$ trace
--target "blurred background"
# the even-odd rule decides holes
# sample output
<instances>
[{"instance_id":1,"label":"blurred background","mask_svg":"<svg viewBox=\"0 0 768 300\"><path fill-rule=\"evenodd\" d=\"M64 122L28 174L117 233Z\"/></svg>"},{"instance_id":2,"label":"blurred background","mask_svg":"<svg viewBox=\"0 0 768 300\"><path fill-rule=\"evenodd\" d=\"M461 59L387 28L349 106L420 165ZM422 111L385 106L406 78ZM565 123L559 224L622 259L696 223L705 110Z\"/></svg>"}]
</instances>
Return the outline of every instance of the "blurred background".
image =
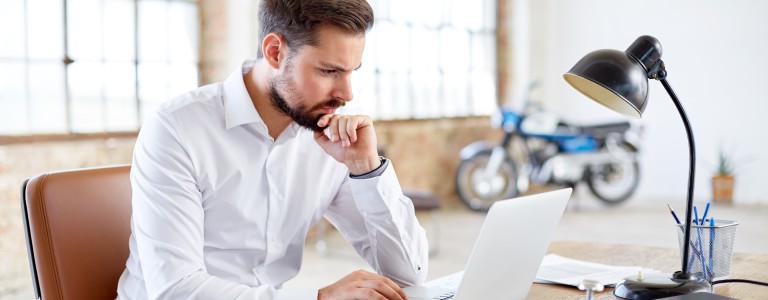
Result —
<instances>
[{"instance_id":1,"label":"blurred background","mask_svg":"<svg viewBox=\"0 0 768 300\"><path fill-rule=\"evenodd\" d=\"M454 180L461 147L478 140L499 141L503 131L491 127L490 116L502 106L520 109L527 97L526 89L532 81L540 83L529 98L567 121L585 125L626 119L585 98L565 83L561 75L586 54L596 49L626 49L639 35L652 35L661 42L669 80L688 114L696 140L697 154L695 200L702 203L712 199L711 181L722 153L734 162L736 182L731 206L768 207L761 170L768 170L766 134L768 103L762 94L768 61L768 2L757 0L652 0L640 2L601 0L370 0L377 22L367 38L362 67L353 77L355 97L345 112L369 114L375 119L379 142L396 166L402 187L429 193L440 199L445 216L468 211L458 200ZM0 4L0 296L29 293L30 281L20 213L19 192L22 181L44 171L130 163L133 144L144 117L163 101L191 89L225 79L246 58L254 56L259 45L257 26L258 0L3 0ZM632 122L643 127L640 157L641 180L637 192L623 206L603 208L592 198L582 202L596 204L598 215L618 214L638 203L660 206L673 202L682 213L688 170L688 146L681 120L661 84L651 81L649 103L642 119ZM768 235L758 229L752 237L765 239ZM469 217L477 225L483 218Z\"/></svg>"}]
</instances>

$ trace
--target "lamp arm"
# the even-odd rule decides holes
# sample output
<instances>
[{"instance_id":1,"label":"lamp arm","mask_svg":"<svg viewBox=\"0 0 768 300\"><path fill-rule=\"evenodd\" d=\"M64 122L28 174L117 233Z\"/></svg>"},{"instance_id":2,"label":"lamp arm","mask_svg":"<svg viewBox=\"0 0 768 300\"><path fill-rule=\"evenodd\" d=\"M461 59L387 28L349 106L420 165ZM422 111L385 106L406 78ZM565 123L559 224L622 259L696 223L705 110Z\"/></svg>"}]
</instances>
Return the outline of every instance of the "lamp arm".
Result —
<instances>
[{"instance_id":1,"label":"lamp arm","mask_svg":"<svg viewBox=\"0 0 768 300\"><path fill-rule=\"evenodd\" d=\"M692 223L693 197L694 189L695 167L695 146L692 129L687 116L680 102L669 83L667 81L664 73L659 79L672 100L680 115L686 130L689 146L689 156L690 164L688 184L685 221L684 244L683 250L682 267L681 273L675 273L675 276L686 279L689 278L688 271L688 264L690 248L690 235Z\"/></svg>"}]
</instances>

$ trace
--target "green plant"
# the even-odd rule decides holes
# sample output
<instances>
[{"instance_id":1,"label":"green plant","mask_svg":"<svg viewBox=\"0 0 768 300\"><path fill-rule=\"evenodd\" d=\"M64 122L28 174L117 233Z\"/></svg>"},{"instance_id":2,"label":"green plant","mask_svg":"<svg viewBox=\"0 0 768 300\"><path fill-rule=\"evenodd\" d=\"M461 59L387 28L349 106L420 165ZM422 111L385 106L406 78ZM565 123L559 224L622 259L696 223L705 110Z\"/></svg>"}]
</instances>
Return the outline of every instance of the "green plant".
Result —
<instances>
[{"instance_id":1,"label":"green plant","mask_svg":"<svg viewBox=\"0 0 768 300\"><path fill-rule=\"evenodd\" d=\"M717 166L716 175L721 176L733 176L735 168L736 167L734 161L721 147L718 153L718 162Z\"/></svg>"}]
</instances>

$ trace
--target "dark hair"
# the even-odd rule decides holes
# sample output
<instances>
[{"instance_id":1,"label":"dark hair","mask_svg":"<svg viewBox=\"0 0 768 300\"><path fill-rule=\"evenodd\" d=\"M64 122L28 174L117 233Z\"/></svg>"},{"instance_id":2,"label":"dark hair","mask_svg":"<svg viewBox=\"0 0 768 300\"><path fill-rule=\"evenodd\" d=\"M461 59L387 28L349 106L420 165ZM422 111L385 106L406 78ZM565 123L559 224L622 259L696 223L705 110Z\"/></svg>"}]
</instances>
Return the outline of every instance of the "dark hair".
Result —
<instances>
[{"instance_id":1,"label":"dark hair","mask_svg":"<svg viewBox=\"0 0 768 300\"><path fill-rule=\"evenodd\" d=\"M321 24L330 25L351 34L365 34L373 25L374 17L372 9L366 0L263 0L260 5L259 12L260 32L259 36L261 42L269 33L276 33L282 36L293 53L304 45L316 46L318 42L317 37L317 27ZM259 46L257 58L263 57L262 50Z\"/></svg>"}]
</instances>

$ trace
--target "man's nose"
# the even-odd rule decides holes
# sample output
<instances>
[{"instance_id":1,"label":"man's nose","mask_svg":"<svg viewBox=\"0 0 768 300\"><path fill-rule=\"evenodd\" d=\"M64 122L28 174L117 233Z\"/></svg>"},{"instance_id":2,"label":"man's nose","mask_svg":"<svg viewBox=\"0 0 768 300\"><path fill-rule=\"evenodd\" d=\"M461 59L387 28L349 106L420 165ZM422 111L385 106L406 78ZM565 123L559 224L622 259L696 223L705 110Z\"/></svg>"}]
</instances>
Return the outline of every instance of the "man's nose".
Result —
<instances>
[{"instance_id":1,"label":"man's nose","mask_svg":"<svg viewBox=\"0 0 768 300\"><path fill-rule=\"evenodd\" d=\"M335 82L335 85L333 91L333 95L332 93L333 98L338 99L345 101L351 101L353 98L353 94L351 80L351 76L349 75L339 77Z\"/></svg>"}]
</instances>

